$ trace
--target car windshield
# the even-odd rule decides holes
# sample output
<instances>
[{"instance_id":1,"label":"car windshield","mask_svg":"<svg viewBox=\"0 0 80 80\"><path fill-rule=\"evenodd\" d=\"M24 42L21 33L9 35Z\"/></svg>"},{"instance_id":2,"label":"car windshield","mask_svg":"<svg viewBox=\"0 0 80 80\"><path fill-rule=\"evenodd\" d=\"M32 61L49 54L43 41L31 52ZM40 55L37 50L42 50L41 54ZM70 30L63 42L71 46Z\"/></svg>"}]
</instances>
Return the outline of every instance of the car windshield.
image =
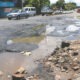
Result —
<instances>
[{"instance_id":1,"label":"car windshield","mask_svg":"<svg viewBox=\"0 0 80 80\"><path fill-rule=\"evenodd\" d=\"M20 11L19 10L12 10L11 13L15 13Z\"/></svg>"},{"instance_id":2,"label":"car windshield","mask_svg":"<svg viewBox=\"0 0 80 80\"><path fill-rule=\"evenodd\" d=\"M42 10L50 10L50 8L48 7L44 7L40 10L44 11Z\"/></svg>"}]
</instances>

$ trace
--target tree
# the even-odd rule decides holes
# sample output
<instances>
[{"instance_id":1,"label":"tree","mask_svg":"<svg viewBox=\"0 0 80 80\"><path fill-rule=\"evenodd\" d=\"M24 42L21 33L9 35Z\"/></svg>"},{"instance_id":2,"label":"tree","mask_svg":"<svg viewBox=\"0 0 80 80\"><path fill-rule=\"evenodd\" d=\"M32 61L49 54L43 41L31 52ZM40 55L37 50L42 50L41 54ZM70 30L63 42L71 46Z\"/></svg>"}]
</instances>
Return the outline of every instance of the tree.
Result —
<instances>
[{"instance_id":1,"label":"tree","mask_svg":"<svg viewBox=\"0 0 80 80\"><path fill-rule=\"evenodd\" d=\"M67 3L66 2L65 7L66 10L70 10L75 9L77 5L75 4L77 3L69 2L71 3Z\"/></svg>"},{"instance_id":2,"label":"tree","mask_svg":"<svg viewBox=\"0 0 80 80\"><path fill-rule=\"evenodd\" d=\"M58 0L56 3L57 8L60 9L64 9L64 7L65 1L63 0Z\"/></svg>"},{"instance_id":3,"label":"tree","mask_svg":"<svg viewBox=\"0 0 80 80\"><path fill-rule=\"evenodd\" d=\"M20 8L22 7L22 0L13 0L14 4L15 2L15 7Z\"/></svg>"},{"instance_id":4,"label":"tree","mask_svg":"<svg viewBox=\"0 0 80 80\"><path fill-rule=\"evenodd\" d=\"M51 8L54 10L57 10L57 8L56 4L51 4Z\"/></svg>"},{"instance_id":5,"label":"tree","mask_svg":"<svg viewBox=\"0 0 80 80\"><path fill-rule=\"evenodd\" d=\"M50 1L48 0L26 0L26 6L29 6L27 5L31 6L36 7L37 11L38 14L39 12L40 14L41 10L42 7L47 5L48 7L50 5Z\"/></svg>"}]
</instances>

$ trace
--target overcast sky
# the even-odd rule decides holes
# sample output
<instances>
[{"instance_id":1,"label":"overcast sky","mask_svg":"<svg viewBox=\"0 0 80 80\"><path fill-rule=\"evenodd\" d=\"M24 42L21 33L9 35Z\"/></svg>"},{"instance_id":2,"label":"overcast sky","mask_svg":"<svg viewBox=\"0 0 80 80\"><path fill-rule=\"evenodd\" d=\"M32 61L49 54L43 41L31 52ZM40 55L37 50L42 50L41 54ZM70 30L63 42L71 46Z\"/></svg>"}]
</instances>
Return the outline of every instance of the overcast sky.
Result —
<instances>
[{"instance_id":1,"label":"overcast sky","mask_svg":"<svg viewBox=\"0 0 80 80\"><path fill-rule=\"evenodd\" d=\"M79 7L80 5L80 0L65 0L65 2L76 2ZM59 0L49 0L52 2L50 3L54 3Z\"/></svg>"}]
</instances>

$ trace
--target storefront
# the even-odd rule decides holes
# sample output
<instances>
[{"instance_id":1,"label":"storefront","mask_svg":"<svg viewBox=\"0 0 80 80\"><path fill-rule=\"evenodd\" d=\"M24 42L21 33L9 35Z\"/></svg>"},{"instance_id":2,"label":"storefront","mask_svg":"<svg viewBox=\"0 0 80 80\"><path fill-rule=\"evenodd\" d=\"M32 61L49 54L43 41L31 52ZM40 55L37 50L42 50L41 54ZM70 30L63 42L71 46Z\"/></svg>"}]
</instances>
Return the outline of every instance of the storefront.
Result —
<instances>
[{"instance_id":1,"label":"storefront","mask_svg":"<svg viewBox=\"0 0 80 80\"><path fill-rule=\"evenodd\" d=\"M14 2L4 2L0 1L0 17L5 17L7 13L9 13L14 6L15 6Z\"/></svg>"}]
</instances>

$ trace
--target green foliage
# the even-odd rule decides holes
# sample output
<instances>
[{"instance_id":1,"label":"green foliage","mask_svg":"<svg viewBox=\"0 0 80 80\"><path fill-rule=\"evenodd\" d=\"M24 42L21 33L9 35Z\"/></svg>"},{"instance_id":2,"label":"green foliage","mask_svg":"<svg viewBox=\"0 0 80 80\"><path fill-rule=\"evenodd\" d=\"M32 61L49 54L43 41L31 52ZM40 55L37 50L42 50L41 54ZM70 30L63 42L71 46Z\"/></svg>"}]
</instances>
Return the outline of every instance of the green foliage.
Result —
<instances>
[{"instance_id":1,"label":"green foliage","mask_svg":"<svg viewBox=\"0 0 80 80\"><path fill-rule=\"evenodd\" d=\"M20 8L22 7L22 1L21 0L17 0L15 4L15 7Z\"/></svg>"},{"instance_id":2,"label":"green foliage","mask_svg":"<svg viewBox=\"0 0 80 80\"><path fill-rule=\"evenodd\" d=\"M48 5L46 6L50 6L50 1L48 0L24 0L23 6L34 7L36 7L37 11L38 14L39 12L40 14L41 10L42 7ZM22 0L17 0L16 7L17 7L21 8L22 6Z\"/></svg>"},{"instance_id":3,"label":"green foliage","mask_svg":"<svg viewBox=\"0 0 80 80\"><path fill-rule=\"evenodd\" d=\"M76 8L76 3L66 3L65 6L66 11L67 10L71 10Z\"/></svg>"},{"instance_id":4,"label":"green foliage","mask_svg":"<svg viewBox=\"0 0 80 80\"><path fill-rule=\"evenodd\" d=\"M30 4L26 5L24 6L26 7L32 7L32 5Z\"/></svg>"},{"instance_id":5,"label":"green foliage","mask_svg":"<svg viewBox=\"0 0 80 80\"><path fill-rule=\"evenodd\" d=\"M58 0L56 3L51 5L51 6L54 10L59 9L70 10L75 9L77 5L75 5L77 4L73 2L65 3L65 0Z\"/></svg>"},{"instance_id":6,"label":"green foliage","mask_svg":"<svg viewBox=\"0 0 80 80\"><path fill-rule=\"evenodd\" d=\"M42 7L46 5L49 6L50 5L50 1L48 0L25 0L26 5L30 5L31 6L36 7L37 11L37 13L40 13Z\"/></svg>"},{"instance_id":7,"label":"green foliage","mask_svg":"<svg viewBox=\"0 0 80 80\"><path fill-rule=\"evenodd\" d=\"M57 8L56 4L51 4L51 8L54 10L57 10Z\"/></svg>"},{"instance_id":8,"label":"green foliage","mask_svg":"<svg viewBox=\"0 0 80 80\"><path fill-rule=\"evenodd\" d=\"M64 8L65 1L63 0L58 0L56 3L57 8L61 9L65 9Z\"/></svg>"}]
</instances>

